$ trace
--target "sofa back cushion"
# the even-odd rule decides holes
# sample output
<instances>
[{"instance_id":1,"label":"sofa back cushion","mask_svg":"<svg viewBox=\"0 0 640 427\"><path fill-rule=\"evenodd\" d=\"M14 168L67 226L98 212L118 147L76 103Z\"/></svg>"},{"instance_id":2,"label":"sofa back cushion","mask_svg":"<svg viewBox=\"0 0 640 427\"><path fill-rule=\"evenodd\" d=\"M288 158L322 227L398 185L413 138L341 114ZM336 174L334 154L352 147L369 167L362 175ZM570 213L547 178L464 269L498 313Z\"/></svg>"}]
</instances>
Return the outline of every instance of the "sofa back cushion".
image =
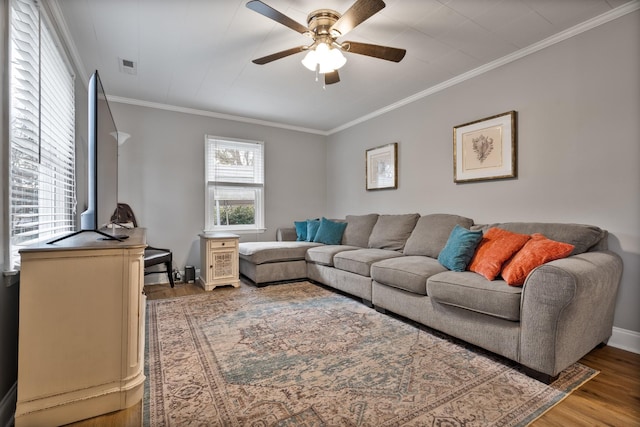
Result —
<instances>
[{"instance_id":1,"label":"sofa back cushion","mask_svg":"<svg viewBox=\"0 0 640 427\"><path fill-rule=\"evenodd\" d=\"M460 216L448 214L431 214L420 217L414 229L406 242L403 253L408 256L427 256L436 259L441 251L444 247L455 225L459 225L464 228L468 229L474 224L472 219Z\"/></svg>"},{"instance_id":2,"label":"sofa back cushion","mask_svg":"<svg viewBox=\"0 0 640 427\"><path fill-rule=\"evenodd\" d=\"M374 227L378 219L378 214L374 213L373 214L359 215L347 215L346 218L347 226L344 232L342 240L342 245L347 245L356 246L364 248L368 247L369 238Z\"/></svg>"},{"instance_id":3,"label":"sofa back cushion","mask_svg":"<svg viewBox=\"0 0 640 427\"><path fill-rule=\"evenodd\" d=\"M607 250L606 240L607 232L595 226L569 223L549 223L527 222L512 222L510 223L505 223L477 226L472 227L481 229L485 231L492 227L497 226L502 229L518 233L527 234L531 235L535 233L539 233L552 240L570 244L574 246L574 248L570 255L575 255L589 251L591 248L596 247L600 250Z\"/></svg>"},{"instance_id":4,"label":"sofa back cushion","mask_svg":"<svg viewBox=\"0 0 640 427\"><path fill-rule=\"evenodd\" d=\"M402 251L406 242L414 228L420 216L418 213L414 214L380 215L378 218L369 238L368 245L369 248L384 249L389 250Z\"/></svg>"}]
</instances>

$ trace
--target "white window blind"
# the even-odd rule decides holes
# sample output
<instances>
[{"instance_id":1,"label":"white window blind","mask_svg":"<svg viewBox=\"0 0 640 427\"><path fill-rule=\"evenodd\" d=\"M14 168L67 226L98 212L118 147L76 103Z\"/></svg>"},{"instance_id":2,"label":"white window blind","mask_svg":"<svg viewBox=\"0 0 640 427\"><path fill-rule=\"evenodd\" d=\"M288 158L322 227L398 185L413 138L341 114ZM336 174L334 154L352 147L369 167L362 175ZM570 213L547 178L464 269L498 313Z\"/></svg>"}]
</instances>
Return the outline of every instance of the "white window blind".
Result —
<instances>
[{"instance_id":1,"label":"white window blind","mask_svg":"<svg viewBox=\"0 0 640 427\"><path fill-rule=\"evenodd\" d=\"M9 198L10 220L10 266L15 269L19 263L18 250L22 247L75 231L75 118L74 79L64 53L60 48L39 3L33 0L10 0L10 15L9 81L10 87L9 129L10 133L10 179Z\"/></svg>"},{"instance_id":2,"label":"white window blind","mask_svg":"<svg viewBox=\"0 0 640 427\"><path fill-rule=\"evenodd\" d=\"M264 146L262 142L250 141L216 137L207 135L205 139L205 179L206 183L205 206L205 231L262 231L264 227Z\"/></svg>"}]
</instances>

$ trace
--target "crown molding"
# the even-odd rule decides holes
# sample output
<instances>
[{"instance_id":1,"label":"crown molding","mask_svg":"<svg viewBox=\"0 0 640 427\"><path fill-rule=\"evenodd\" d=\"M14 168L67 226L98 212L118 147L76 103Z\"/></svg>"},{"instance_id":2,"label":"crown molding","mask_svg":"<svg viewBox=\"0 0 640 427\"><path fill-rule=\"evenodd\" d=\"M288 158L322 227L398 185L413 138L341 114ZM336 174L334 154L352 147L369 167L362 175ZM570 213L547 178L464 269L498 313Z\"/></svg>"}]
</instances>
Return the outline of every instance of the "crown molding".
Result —
<instances>
[{"instance_id":1,"label":"crown molding","mask_svg":"<svg viewBox=\"0 0 640 427\"><path fill-rule=\"evenodd\" d=\"M290 130L306 133L327 136L327 132L315 129L301 127L280 123L221 113L214 112L210 111L171 105L121 97L107 95L108 101L118 103L133 105L163 110L201 116L228 120L265 126Z\"/></svg>"},{"instance_id":2,"label":"crown molding","mask_svg":"<svg viewBox=\"0 0 640 427\"><path fill-rule=\"evenodd\" d=\"M328 131L328 136L384 114L421 99L505 65L520 59L604 24L640 9L640 0L634 0L577 25L503 57L469 71L404 99Z\"/></svg>"},{"instance_id":3,"label":"crown molding","mask_svg":"<svg viewBox=\"0 0 640 427\"><path fill-rule=\"evenodd\" d=\"M59 0L50 0L48 3L48 8L50 12L58 30L72 61L77 75L84 76L86 69L78 50L74 42L59 4ZM85 89L88 89L88 79L80 77L80 79Z\"/></svg>"}]
</instances>

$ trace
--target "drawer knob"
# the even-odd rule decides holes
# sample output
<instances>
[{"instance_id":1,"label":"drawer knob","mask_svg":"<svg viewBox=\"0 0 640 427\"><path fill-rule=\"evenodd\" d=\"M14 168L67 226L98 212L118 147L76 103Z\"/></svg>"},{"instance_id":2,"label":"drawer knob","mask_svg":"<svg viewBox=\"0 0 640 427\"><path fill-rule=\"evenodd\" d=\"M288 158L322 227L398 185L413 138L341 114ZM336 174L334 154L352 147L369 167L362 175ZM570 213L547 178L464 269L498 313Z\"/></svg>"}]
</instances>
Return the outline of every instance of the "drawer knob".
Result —
<instances>
[{"instance_id":1,"label":"drawer knob","mask_svg":"<svg viewBox=\"0 0 640 427\"><path fill-rule=\"evenodd\" d=\"M225 244L225 242L222 242L222 246L226 245Z\"/></svg>"}]
</instances>

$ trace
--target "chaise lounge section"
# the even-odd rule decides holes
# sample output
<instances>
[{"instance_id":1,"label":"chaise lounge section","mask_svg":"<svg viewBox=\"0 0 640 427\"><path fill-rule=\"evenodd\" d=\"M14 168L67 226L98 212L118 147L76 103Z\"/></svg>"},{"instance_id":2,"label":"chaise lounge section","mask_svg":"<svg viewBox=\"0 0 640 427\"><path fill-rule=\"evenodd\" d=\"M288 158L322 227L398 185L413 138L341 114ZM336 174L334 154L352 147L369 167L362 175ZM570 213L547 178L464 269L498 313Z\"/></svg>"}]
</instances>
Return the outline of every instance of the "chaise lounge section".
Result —
<instances>
[{"instance_id":1,"label":"chaise lounge section","mask_svg":"<svg viewBox=\"0 0 640 427\"><path fill-rule=\"evenodd\" d=\"M240 272L258 285L283 281L308 279L353 295L379 310L392 312L520 363L530 375L545 382L550 382L561 372L611 336L616 295L622 273L622 258L607 249L607 232L597 227L577 224L537 223L508 223L477 225L470 218L447 214L420 215L416 214L386 215L348 215L341 223L346 223L340 244L328 244L318 241L299 241L295 228L278 230L278 241L240 243ZM499 273L489 281L483 269L467 270L482 261L480 247L490 248L489 237L497 233L515 237L527 242L505 261L489 259L485 266L493 263L502 268L522 253L531 256L525 249L549 240L570 253L532 269L520 285L509 284ZM453 271L443 257L444 253L461 248L453 239L454 231L482 240L477 247L470 264L460 271ZM501 251L509 240L495 239Z\"/></svg>"}]
</instances>

